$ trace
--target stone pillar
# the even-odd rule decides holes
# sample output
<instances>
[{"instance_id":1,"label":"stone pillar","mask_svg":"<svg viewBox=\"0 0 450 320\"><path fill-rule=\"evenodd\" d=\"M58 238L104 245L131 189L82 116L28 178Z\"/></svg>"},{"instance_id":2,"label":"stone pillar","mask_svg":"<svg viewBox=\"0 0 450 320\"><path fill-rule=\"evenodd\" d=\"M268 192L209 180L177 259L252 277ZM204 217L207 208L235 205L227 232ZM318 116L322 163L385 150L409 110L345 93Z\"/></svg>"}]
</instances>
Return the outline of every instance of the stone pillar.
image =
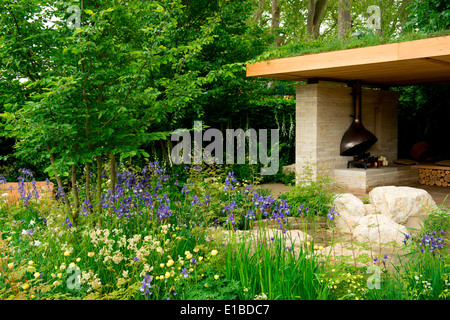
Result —
<instances>
[{"instance_id":1,"label":"stone pillar","mask_svg":"<svg viewBox=\"0 0 450 320\"><path fill-rule=\"evenodd\" d=\"M353 158L340 156L340 144L342 137L353 121L354 107L351 87L340 85L318 83L297 86L296 95L296 167L297 173L301 173L305 167L312 167L314 177L325 174L333 178L334 169L346 168L348 160ZM391 163L397 156L398 132L398 118L397 114L398 102L398 92L381 90L362 89L362 108L361 113L363 125L378 138L378 142L368 150L373 156L385 156Z\"/></svg>"}]
</instances>

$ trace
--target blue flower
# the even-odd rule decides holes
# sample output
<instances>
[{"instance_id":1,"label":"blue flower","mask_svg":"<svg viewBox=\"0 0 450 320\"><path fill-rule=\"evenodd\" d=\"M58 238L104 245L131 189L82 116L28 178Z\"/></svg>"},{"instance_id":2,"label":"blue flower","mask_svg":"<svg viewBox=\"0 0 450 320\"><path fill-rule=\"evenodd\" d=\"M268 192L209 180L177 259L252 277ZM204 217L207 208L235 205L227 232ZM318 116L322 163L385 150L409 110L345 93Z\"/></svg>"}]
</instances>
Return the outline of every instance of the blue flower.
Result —
<instances>
[{"instance_id":1,"label":"blue flower","mask_svg":"<svg viewBox=\"0 0 450 320\"><path fill-rule=\"evenodd\" d=\"M66 218L62 224L63 227L65 223L66 225L67 228L71 228L73 226L72 223L69 218Z\"/></svg>"},{"instance_id":2,"label":"blue flower","mask_svg":"<svg viewBox=\"0 0 450 320\"><path fill-rule=\"evenodd\" d=\"M421 239L420 238L419 243L421 246L421 252L423 253L425 252L425 248L426 246L427 250L433 254L433 257L437 252L438 254L438 249L442 249L446 244L443 239L439 236L437 238L437 234L436 230L431 232L423 235ZM442 230L439 232L442 236L445 232L446 231Z\"/></svg>"},{"instance_id":3,"label":"blue flower","mask_svg":"<svg viewBox=\"0 0 450 320\"><path fill-rule=\"evenodd\" d=\"M333 221L335 217L336 214L339 215L334 209L335 208L329 208L329 210L327 216L330 221Z\"/></svg>"},{"instance_id":4,"label":"blue flower","mask_svg":"<svg viewBox=\"0 0 450 320\"><path fill-rule=\"evenodd\" d=\"M151 281L152 281L150 276L149 275L145 275L143 281L142 279L140 290L142 293L142 295L150 295L153 293L149 290L153 287L150 285Z\"/></svg>"}]
</instances>

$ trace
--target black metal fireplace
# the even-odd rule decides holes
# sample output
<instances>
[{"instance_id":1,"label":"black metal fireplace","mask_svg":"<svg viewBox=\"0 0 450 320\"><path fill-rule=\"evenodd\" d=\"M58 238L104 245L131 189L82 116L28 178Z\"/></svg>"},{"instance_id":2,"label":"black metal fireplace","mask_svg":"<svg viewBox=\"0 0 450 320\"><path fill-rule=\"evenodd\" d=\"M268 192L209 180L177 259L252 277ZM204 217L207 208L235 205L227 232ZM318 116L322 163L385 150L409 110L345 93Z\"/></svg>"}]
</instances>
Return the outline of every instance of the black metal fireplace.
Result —
<instances>
[{"instance_id":1,"label":"black metal fireplace","mask_svg":"<svg viewBox=\"0 0 450 320\"><path fill-rule=\"evenodd\" d=\"M362 88L362 80L356 80L353 86L353 99L354 109L353 122L342 138L340 148L340 152L341 156L353 156L353 160L349 161L347 166L348 168L352 165L364 165L366 170L368 165L378 163L378 158L370 156L370 153L367 153L367 150L378 141L378 138L364 127L362 123L361 116Z\"/></svg>"}]
</instances>

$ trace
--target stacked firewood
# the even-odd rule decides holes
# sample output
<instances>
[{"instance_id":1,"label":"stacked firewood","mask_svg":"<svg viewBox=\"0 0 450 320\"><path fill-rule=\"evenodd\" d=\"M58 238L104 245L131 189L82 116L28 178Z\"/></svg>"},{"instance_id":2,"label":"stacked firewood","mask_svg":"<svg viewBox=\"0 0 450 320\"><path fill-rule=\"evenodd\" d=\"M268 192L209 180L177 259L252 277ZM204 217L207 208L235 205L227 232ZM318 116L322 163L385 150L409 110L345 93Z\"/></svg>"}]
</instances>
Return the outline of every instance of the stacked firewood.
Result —
<instances>
[{"instance_id":1,"label":"stacked firewood","mask_svg":"<svg viewBox=\"0 0 450 320\"><path fill-rule=\"evenodd\" d=\"M419 178L420 184L435 186L450 187L450 167L427 166L419 167Z\"/></svg>"}]
</instances>

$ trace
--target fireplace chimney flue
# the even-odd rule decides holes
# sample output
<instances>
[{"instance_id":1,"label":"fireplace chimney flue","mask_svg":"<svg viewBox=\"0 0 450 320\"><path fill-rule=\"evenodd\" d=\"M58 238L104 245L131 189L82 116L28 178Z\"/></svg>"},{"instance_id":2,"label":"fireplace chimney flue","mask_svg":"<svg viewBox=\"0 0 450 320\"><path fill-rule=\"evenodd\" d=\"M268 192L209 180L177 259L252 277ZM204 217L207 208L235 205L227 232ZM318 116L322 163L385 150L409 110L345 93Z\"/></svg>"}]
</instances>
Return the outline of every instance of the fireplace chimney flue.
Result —
<instances>
[{"instance_id":1,"label":"fireplace chimney flue","mask_svg":"<svg viewBox=\"0 0 450 320\"><path fill-rule=\"evenodd\" d=\"M362 86L362 80L357 80L354 84L353 89L354 119L351 125L342 138L340 148L340 152L341 156L354 156L359 155L364 153L374 144L378 141L374 134L364 128L361 119Z\"/></svg>"}]
</instances>

